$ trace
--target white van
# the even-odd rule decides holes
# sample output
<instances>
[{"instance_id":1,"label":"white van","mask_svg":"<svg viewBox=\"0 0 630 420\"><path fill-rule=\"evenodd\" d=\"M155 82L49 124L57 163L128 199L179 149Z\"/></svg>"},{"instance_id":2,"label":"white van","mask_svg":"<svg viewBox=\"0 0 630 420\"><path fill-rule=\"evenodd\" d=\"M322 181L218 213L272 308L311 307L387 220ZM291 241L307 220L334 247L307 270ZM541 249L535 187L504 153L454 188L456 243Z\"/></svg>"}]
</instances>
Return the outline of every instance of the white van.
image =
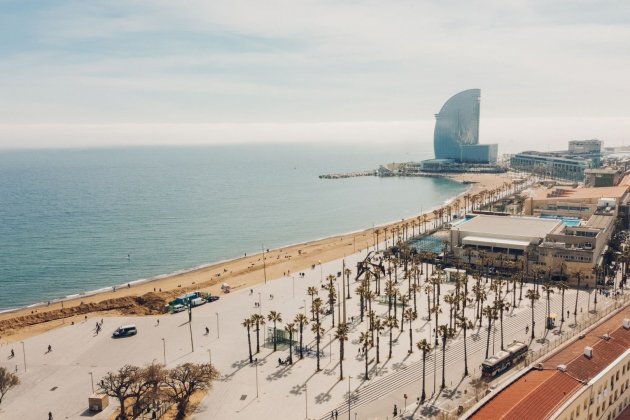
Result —
<instances>
[{"instance_id":1,"label":"white van","mask_svg":"<svg viewBox=\"0 0 630 420\"><path fill-rule=\"evenodd\" d=\"M206 300L203 298L201 297L197 297L199 298L192 299L190 302L191 306L194 307L202 305L206 303Z\"/></svg>"},{"instance_id":2,"label":"white van","mask_svg":"<svg viewBox=\"0 0 630 420\"><path fill-rule=\"evenodd\" d=\"M137 329L135 325L133 324L129 324L131 325L124 325L117 328L114 332L112 336L113 338L117 338L131 336L137 334Z\"/></svg>"},{"instance_id":3,"label":"white van","mask_svg":"<svg viewBox=\"0 0 630 420\"><path fill-rule=\"evenodd\" d=\"M180 304L175 304L177 305L173 305L172 312L175 313L181 312L185 310L185 306Z\"/></svg>"}]
</instances>

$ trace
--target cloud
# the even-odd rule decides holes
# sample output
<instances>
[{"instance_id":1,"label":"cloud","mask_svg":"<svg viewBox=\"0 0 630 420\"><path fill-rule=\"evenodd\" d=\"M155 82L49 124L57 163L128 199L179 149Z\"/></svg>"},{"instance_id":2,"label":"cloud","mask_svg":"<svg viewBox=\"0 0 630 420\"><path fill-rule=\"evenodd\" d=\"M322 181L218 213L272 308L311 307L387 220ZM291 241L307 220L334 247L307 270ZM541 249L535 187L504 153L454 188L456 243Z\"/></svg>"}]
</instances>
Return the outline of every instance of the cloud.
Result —
<instances>
[{"instance_id":1,"label":"cloud","mask_svg":"<svg viewBox=\"0 0 630 420\"><path fill-rule=\"evenodd\" d=\"M447 98L463 88L482 88L482 127L485 120L574 118L593 122L630 115L630 85L625 82L630 71L630 46L629 3L621 1L590 2L508 1L497 2L423 1L241 1L227 0L174 2L160 1L6 2L0 13L0 125L50 124L63 125L116 124L222 124L266 123L287 124L357 121L374 122L429 120ZM0 137L0 147L10 146L10 140ZM588 132L607 131L606 127L592 127Z\"/></svg>"}]
</instances>

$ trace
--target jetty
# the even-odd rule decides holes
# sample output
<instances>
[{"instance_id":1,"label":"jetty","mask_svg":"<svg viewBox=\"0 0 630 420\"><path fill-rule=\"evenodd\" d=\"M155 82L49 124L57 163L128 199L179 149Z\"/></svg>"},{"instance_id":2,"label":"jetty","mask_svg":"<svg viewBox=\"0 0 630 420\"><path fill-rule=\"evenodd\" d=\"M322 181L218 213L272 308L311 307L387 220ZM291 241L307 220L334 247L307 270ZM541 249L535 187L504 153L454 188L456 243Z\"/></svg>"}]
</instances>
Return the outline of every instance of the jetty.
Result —
<instances>
[{"instance_id":1,"label":"jetty","mask_svg":"<svg viewBox=\"0 0 630 420\"><path fill-rule=\"evenodd\" d=\"M363 171L344 173L338 173L319 175L319 179L339 179L356 177L369 176L378 176L378 170L369 170L367 171Z\"/></svg>"}]
</instances>

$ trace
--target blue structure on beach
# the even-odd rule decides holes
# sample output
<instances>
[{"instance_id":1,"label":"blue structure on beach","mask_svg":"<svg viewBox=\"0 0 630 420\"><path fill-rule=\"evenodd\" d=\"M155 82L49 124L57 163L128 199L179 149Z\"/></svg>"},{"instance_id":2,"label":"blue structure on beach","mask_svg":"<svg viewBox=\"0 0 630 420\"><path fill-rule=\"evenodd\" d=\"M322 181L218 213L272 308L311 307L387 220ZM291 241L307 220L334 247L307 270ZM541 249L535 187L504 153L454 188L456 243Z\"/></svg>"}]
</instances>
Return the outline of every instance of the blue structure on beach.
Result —
<instances>
[{"instance_id":1,"label":"blue structure on beach","mask_svg":"<svg viewBox=\"0 0 630 420\"><path fill-rule=\"evenodd\" d=\"M434 143L435 159L448 159L458 163L473 163L488 164L496 163L498 148L496 144L479 145L480 93L480 89L469 89L452 96L442 107L439 113L435 115L436 119L434 134Z\"/></svg>"}]
</instances>

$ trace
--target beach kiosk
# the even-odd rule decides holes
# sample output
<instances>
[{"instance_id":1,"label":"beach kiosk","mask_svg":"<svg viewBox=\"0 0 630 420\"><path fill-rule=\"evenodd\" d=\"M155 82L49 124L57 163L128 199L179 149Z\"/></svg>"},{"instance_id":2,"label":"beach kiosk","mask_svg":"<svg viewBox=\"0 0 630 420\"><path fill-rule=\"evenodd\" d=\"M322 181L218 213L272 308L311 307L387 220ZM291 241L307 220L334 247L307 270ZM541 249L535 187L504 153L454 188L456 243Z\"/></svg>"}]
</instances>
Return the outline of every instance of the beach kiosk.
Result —
<instances>
[{"instance_id":1,"label":"beach kiosk","mask_svg":"<svg viewBox=\"0 0 630 420\"><path fill-rule=\"evenodd\" d=\"M103 410L108 407L109 403L108 396L104 394L93 394L88 398L89 412L99 412Z\"/></svg>"},{"instance_id":2,"label":"beach kiosk","mask_svg":"<svg viewBox=\"0 0 630 420\"><path fill-rule=\"evenodd\" d=\"M556 313L551 313L547 319L547 329L552 329L555 327L557 315Z\"/></svg>"}]
</instances>

